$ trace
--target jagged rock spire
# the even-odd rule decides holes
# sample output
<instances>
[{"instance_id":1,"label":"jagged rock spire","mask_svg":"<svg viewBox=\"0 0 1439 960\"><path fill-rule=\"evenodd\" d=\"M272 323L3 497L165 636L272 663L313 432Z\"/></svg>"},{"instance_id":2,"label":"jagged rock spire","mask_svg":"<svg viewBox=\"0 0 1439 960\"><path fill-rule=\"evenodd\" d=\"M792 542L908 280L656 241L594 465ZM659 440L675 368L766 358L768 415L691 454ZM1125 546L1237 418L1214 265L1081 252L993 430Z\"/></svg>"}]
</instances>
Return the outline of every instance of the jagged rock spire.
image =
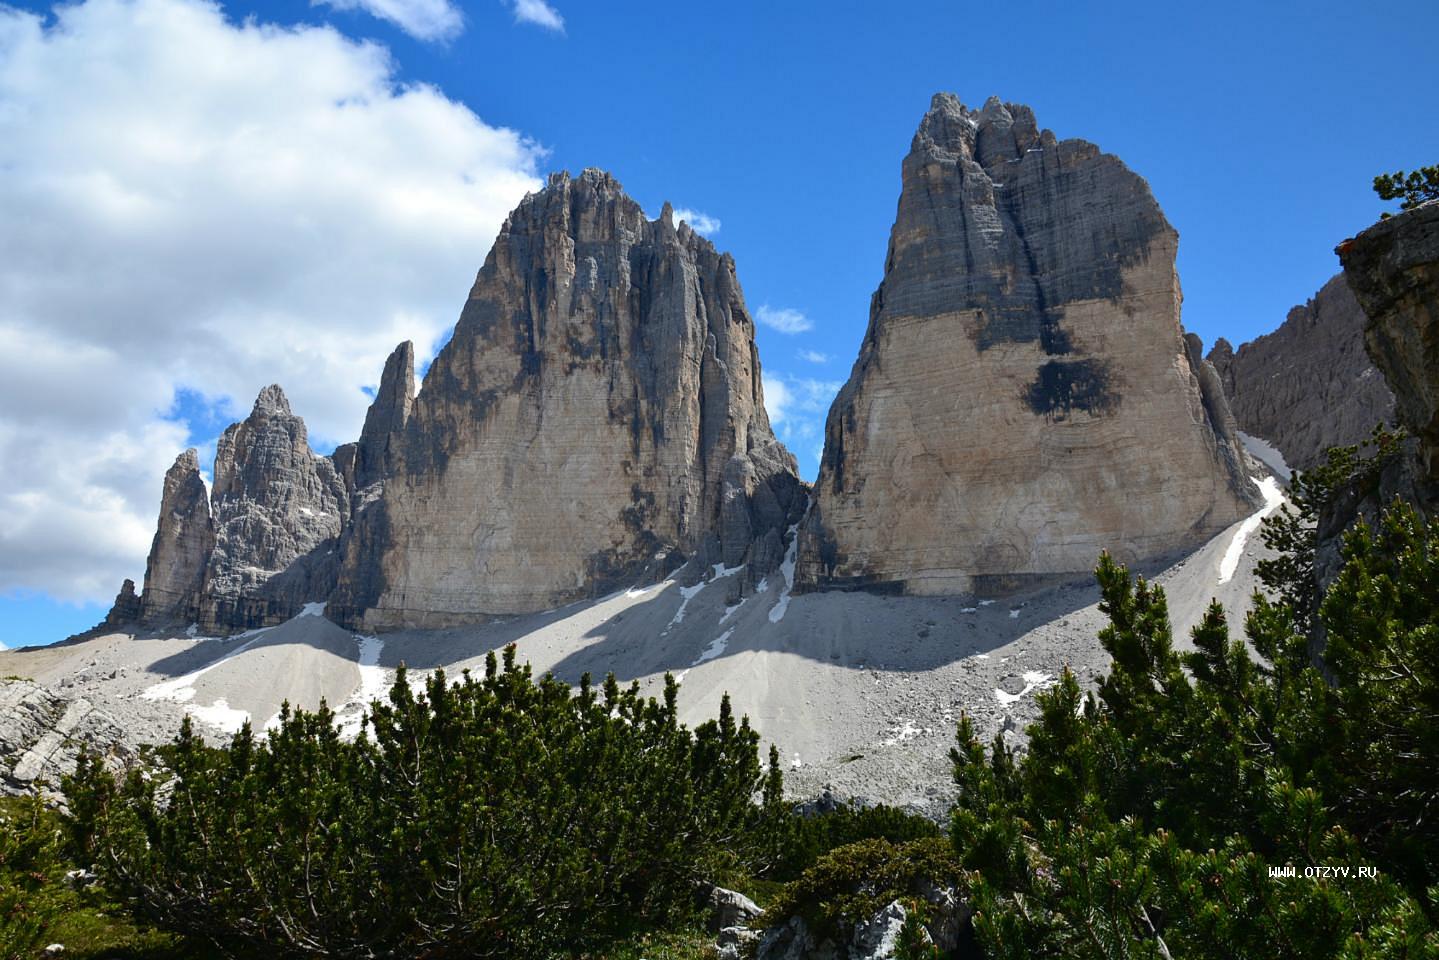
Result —
<instances>
[{"instance_id":1,"label":"jagged rock spire","mask_svg":"<svg viewBox=\"0 0 1439 960\"><path fill-rule=\"evenodd\" d=\"M215 544L215 537L207 491L199 470L198 451L191 447L180 454L165 476L157 529L147 561L139 617L149 623L192 622L197 618L206 567Z\"/></svg>"}]
</instances>

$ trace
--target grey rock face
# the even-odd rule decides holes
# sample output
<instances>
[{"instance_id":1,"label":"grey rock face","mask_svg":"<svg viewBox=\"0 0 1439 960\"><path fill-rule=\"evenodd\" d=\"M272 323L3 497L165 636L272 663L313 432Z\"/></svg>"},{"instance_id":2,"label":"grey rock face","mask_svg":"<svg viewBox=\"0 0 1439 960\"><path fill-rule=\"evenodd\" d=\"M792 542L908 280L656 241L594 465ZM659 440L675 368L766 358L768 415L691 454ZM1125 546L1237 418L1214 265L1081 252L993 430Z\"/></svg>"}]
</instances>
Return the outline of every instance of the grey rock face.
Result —
<instances>
[{"instance_id":1,"label":"grey rock face","mask_svg":"<svg viewBox=\"0 0 1439 960\"><path fill-rule=\"evenodd\" d=\"M1342 275L1335 275L1309 302L1291 309L1281 327L1234 350L1224 338L1216 342L1208 357L1220 376L1230 409L1241 430L1275 445L1291 468L1306 470L1323 463L1325 450L1333 446L1357 444L1368 436L1376 423L1393 421L1394 397L1364 348L1365 315Z\"/></svg>"},{"instance_id":2,"label":"grey rock face","mask_svg":"<svg viewBox=\"0 0 1439 960\"><path fill-rule=\"evenodd\" d=\"M130 737L115 719L82 698L68 698L30 681L0 681L0 793L16 795L39 789L42 783L57 790L61 777L73 773L81 751L88 749L110 758L117 766L135 754Z\"/></svg>"},{"instance_id":3,"label":"grey rock face","mask_svg":"<svg viewBox=\"0 0 1439 960\"><path fill-rule=\"evenodd\" d=\"M406 341L398 346L386 361L378 390L367 415L355 453L354 474L354 488L362 489L392 473L397 464L406 424L415 398L414 348L412 342Z\"/></svg>"},{"instance_id":4,"label":"grey rock face","mask_svg":"<svg viewBox=\"0 0 1439 960\"><path fill-rule=\"evenodd\" d=\"M1189 357L1179 323L1180 292L1174 265L1177 238L1143 180L1089 142L1059 139L1038 128L1030 108L993 99L972 112L950 94L938 94L924 117L903 165L902 189L882 283L872 299L870 324L853 372L831 408L814 508L802 533L798 580L803 588L852 587L920 593L989 592L1032 579L1087 572L1102 549L1132 562L1192 545L1247 514L1258 502L1235 443L1226 436L1222 394L1201 384L1202 366Z\"/></svg>"},{"instance_id":5,"label":"grey rock face","mask_svg":"<svg viewBox=\"0 0 1439 960\"><path fill-rule=\"evenodd\" d=\"M310 451L304 421L292 413L282 390L274 384L262 390L248 419L225 430L218 443L212 497L215 545L208 560L198 619L203 629L220 631L272 625L296 614L305 602L324 600L334 588L339 559L334 551L350 507L343 480L331 461Z\"/></svg>"},{"instance_id":6,"label":"grey rock face","mask_svg":"<svg viewBox=\"0 0 1439 960\"><path fill-rule=\"evenodd\" d=\"M215 545L215 534L207 491L200 475L197 450L191 448L181 454L166 474L157 529L147 561L140 616L146 623L192 622L198 619L200 598L203 588L206 569Z\"/></svg>"},{"instance_id":7,"label":"grey rock face","mask_svg":"<svg viewBox=\"0 0 1439 960\"><path fill-rule=\"evenodd\" d=\"M1368 317L1364 333L1367 352L1388 380L1395 397L1397 418L1418 439L1422 471L1429 481L1439 480L1439 202L1431 202L1378 223L1338 248L1348 284Z\"/></svg>"},{"instance_id":8,"label":"grey rock face","mask_svg":"<svg viewBox=\"0 0 1439 960\"><path fill-rule=\"evenodd\" d=\"M900 934L908 917L908 911L900 902L894 901L882 908L872 917L856 924L848 954L849 960L894 960L899 942Z\"/></svg>"},{"instance_id":9,"label":"grey rock face","mask_svg":"<svg viewBox=\"0 0 1439 960\"><path fill-rule=\"evenodd\" d=\"M686 562L748 566L737 590L776 569L807 501L793 458L774 437L765 412L754 330L730 258L665 211L652 222L609 175L589 169L576 179L560 173L513 211L480 272L453 337L436 359L416 395L413 345L401 344L389 358L359 439L325 458L310 452L303 420L293 415L278 385L262 391L249 418L227 429L219 444L208 514L193 452L172 469L148 575L143 621L196 619L206 631L230 631L272 624L295 614L303 603L324 600L332 620L369 628L440 626L544 609L672 572Z\"/></svg>"},{"instance_id":10,"label":"grey rock face","mask_svg":"<svg viewBox=\"0 0 1439 960\"><path fill-rule=\"evenodd\" d=\"M762 935L755 952L756 960L840 960L841 955L832 941L817 942L804 920L796 915L784 923L771 928Z\"/></svg>"},{"instance_id":11,"label":"grey rock face","mask_svg":"<svg viewBox=\"0 0 1439 960\"><path fill-rule=\"evenodd\" d=\"M730 258L665 212L652 222L608 174L589 169L576 179L560 173L511 213L476 281L453 337L437 357L406 416L402 444L387 417L390 459L381 507L346 551L340 603L350 618L369 627L438 626L548 608L666 572L713 536L719 537L723 562L773 560L773 550L751 546L796 520L804 502L793 459L772 436L764 407L753 329Z\"/></svg>"},{"instance_id":12,"label":"grey rock face","mask_svg":"<svg viewBox=\"0 0 1439 960\"><path fill-rule=\"evenodd\" d=\"M744 894L710 884L702 893L703 905L708 913L708 924L711 931L716 932L729 928L743 927L762 913L762 909Z\"/></svg>"},{"instance_id":13,"label":"grey rock face","mask_svg":"<svg viewBox=\"0 0 1439 960\"><path fill-rule=\"evenodd\" d=\"M136 592L134 580L128 578L123 581L121 589L101 626L110 627L134 623L138 621L142 612L142 605L140 597Z\"/></svg>"}]
</instances>

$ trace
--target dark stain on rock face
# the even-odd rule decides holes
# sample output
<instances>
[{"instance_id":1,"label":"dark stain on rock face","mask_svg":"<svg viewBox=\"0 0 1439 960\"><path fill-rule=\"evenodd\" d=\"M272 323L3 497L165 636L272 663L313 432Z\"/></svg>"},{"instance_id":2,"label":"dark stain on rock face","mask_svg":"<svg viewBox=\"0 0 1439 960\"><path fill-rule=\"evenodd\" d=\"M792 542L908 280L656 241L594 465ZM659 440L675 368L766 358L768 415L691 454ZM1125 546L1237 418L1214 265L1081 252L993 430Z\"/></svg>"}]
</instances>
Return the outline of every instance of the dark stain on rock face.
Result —
<instances>
[{"instance_id":1,"label":"dark stain on rock face","mask_svg":"<svg viewBox=\"0 0 1439 960\"><path fill-rule=\"evenodd\" d=\"M1112 388L1108 365L1103 361L1091 358L1075 360L1051 360L1038 369L1036 378L1030 385L1024 397L1030 409L1052 421L1066 420L1074 411L1082 411L1098 416L1110 415L1118 404L1119 396Z\"/></svg>"}]
</instances>

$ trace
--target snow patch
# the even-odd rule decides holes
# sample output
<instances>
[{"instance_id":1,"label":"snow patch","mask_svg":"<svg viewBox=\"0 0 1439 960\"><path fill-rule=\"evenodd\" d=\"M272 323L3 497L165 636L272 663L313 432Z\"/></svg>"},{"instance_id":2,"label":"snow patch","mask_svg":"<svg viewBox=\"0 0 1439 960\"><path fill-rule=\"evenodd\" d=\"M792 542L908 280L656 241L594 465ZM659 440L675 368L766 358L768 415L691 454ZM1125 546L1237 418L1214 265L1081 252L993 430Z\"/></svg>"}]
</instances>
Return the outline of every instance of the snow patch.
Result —
<instances>
[{"instance_id":1,"label":"snow patch","mask_svg":"<svg viewBox=\"0 0 1439 960\"><path fill-rule=\"evenodd\" d=\"M1267 477L1259 481L1254 481L1259 488L1265 500L1265 506L1243 522L1231 541L1220 563L1218 584L1228 583L1235 573L1249 537L1260 526L1264 519L1276 510L1285 498L1275 477Z\"/></svg>"},{"instance_id":2,"label":"snow patch","mask_svg":"<svg viewBox=\"0 0 1439 960\"><path fill-rule=\"evenodd\" d=\"M340 720L338 724L342 736L352 738L358 735L365 715L371 703L383 697L387 684L387 671L379 665L385 641L377 637L356 635L358 650L358 668L360 675L360 685L337 712L342 713L354 708L354 713Z\"/></svg>"},{"instance_id":3,"label":"snow patch","mask_svg":"<svg viewBox=\"0 0 1439 960\"><path fill-rule=\"evenodd\" d=\"M723 654L727 648L728 642L735 631L733 626L710 643L700 654L696 660L676 677L676 683L682 683L689 670L706 662L717 658Z\"/></svg>"},{"instance_id":4,"label":"snow patch","mask_svg":"<svg viewBox=\"0 0 1439 960\"><path fill-rule=\"evenodd\" d=\"M298 616L306 616L323 617L327 605L326 602L315 602L313 603L306 603Z\"/></svg>"},{"instance_id":5,"label":"snow patch","mask_svg":"<svg viewBox=\"0 0 1439 960\"><path fill-rule=\"evenodd\" d=\"M797 532L799 524L795 523L787 531L791 541L781 565L781 574L785 580L779 597L767 617L771 623L779 623L784 617L790 603L794 582L797 558Z\"/></svg>"},{"instance_id":6,"label":"snow patch","mask_svg":"<svg viewBox=\"0 0 1439 960\"><path fill-rule=\"evenodd\" d=\"M1034 671L1023 673L1025 687L1017 694L1011 694L999 688L994 689L995 698L1003 705L1013 704L1034 691L1051 686L1055 682L1053 676Z\"/></svg>"},{"instance_id":7,"label":"snow patch","mask_svg":"<svg viewBox=\"0 0 1439 960\"><path fill-rule=\"evenodd\" d=\"M708 579L703 579L691 587L679 587L681 603L672 619L665 629L665 634L673 627L683 621L689 602L703 590L709 583L735 575L744 569L743 563L732 568L725 567L722 563L713 565L712 576Z\"/></svg>"},{"instance_id":8,"label":"snow patch","mask_svg":"<svg viewBox=\"0 0 1439 960\"><path fill-rule=\"evenodd\" d=\"M246 711L231 708L225 698L219 698L210 706L191 704L186 707L186 712L196 718L231 734L237 733L250 718L250 714ZM194 691L190 689L189 694L193 696Z\"/></svg>"},{"instance_id":9,"label":"snow patch","mask_svg":"<svg viewBox=\"0 0 1439 960\"><path fill-rule=\"evenodd\" d=\"M889 728L888 733L891 735L880 743L886 747L894 746L933 732L931 728L920 728L913 720L901 718L900 723Z\"/></svg>"},{"instance_id":10,"label":"snow patch","mask_svg":"<svg viewBox=\"0 0 1439 960\"><path fill-rule=\"evenodd\" d=\"M1014 608L1009 611L1009 619L1018 619L1021 612L1019 608Z\"/></svg>"},{"instance_id":11,"label":"snow patch","mask_svg":"<svg viewBox=\"0 0 1439 960\"><path fill-rule=\"evenodd\" d=\"M735 628L732 627L714 640L700 655L691 666L697 666L705 662L716 658L723 654L727 647L729 638L733 635Z\"/></svg>"},{"instance_id":12,"label":"snow patch","mask_svg":"<svg viewBox=\"0 0 1439 960\"><path fill-rule=\"evenodd\" d=\"M1260 438L1251 436L1241 431L1237 431L1242 444L1247 452L1261 462L1287 484L1292 478L1293 471L1288 465L1282 453L1270 443Z\"/></svg>"},{"instance_id":13,"label":"snow patch","mask_svg":"<svg viewBox=\"0 0 1439 960\"><path fill-rule=\"evenodd\" d=\"M702 580L691 587L678 587L681 598L681 603L665 631L683 621L687 607L692 598L704 589L706 582Z\"/></svg>"}]
</instances>

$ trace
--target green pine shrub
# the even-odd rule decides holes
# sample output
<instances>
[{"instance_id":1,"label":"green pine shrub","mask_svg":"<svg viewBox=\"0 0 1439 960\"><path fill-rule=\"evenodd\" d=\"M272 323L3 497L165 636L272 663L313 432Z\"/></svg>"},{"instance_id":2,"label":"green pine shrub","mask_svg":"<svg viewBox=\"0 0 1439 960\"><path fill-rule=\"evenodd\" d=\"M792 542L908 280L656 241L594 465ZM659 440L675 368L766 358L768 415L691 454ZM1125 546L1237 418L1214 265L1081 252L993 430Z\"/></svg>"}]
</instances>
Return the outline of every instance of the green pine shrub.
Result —
<instances>
[{"instance_id":1,"label":"green pine shrub","mask_svg":"<svg viewBox=\"0 0 1439 960\"><path fill-rule=\"evenodd\" d=\"M226 748L208 748L185 723L175 742L160 749L155 771L135 770L120 784L89 760L67 784L76 841L107 884L139 914L182 934L209 940L232 955L359 957L538 957L587 953L649 931L682 925L694 911L694 885L756 817L755 794L762 784L756 734L723 703L719 718L691 731L678 723L672 679L662 700L641 698L637 684L622 691L611 676L599 692L585 679L577 692L548 676L536 681L509 647L501 670L491 654L484 677L451 682L438 671L416 693L401 668L386 703L374 703L367 731L351 742L339 737L330 710L283 712L280 727L258 741L246 726Z\"/></svg>"},{"instance_id":2,"label":"green pine shrub","mask_svg":"<svg viewBox=\"0 0 1439 960\"><path fill-rule=\"evenodd\" d=\"M1327 633L1332 685L1312 662L1302 621L1289 604L1256 595L1243 640L1230 637L1224 612L1216 603L1192 633L1194 652L1179 653L1173 643L1164 592L1103 556L1096 571L1109 624L1099 636L1114 663L1096 691L1084 696L1071 672L1039 697L1041 717L1031 728L1028 754L1018 761L999 739L987 753L963 717L952 757L959 796L950 832L962 864L974 872L975 932L989 958L1248 957L1418 958L1439 956L1436 916L1436 829L1429 823L1439 801L1439 523L1423 524L1411 508L1398 501L1385 512L1380 531L1360 523L1345 537L1343 570L1315 614ZM1273 875L1291 866L1297 876Z\"/></svg>"},{"instance_id":3,"label":"green pine shrub","mask_svg":"<svg viewBox=\"0 0 1439 960\"><path fill-rule=\"evenodd\" d=\"M801 916L818 939L846 940L856 922L866 920L895 900L909 901L927 886L952 887L963 897L971 882L950 845L943 837L928 837L896 843L883 839L869 839L839 847L820 856L795 880L787 884L766 908L762 919L766 925L781 923L794 916Z\"/></svg>"},{"instance_id":4,"label":"green pine shrub","mask_svg":"<svg viewBox=\"0 0 1439 960\"><path fill-rule=\"evenodd\" d=\"M60 859L60 833L38 798L33 796L7 802L0 810L0 960L14 960L31 957L44 942L43 937L59 916L59 905L50 890Z\"/></svg>"},{"instance_id":5,"label":"green pine shrub","mask_svg":"<svg viewBox=\"0 0 1439 960\"><path fill-rule=\"evenodd\" d=\"M1392 174L1380 174L1373 179L1373 189L1382 200L1401 200L1401 210L1411 210L1422 204L1439 198L1439 165L1421 167L1411 172L1397 171Z\"/></svg>"},{"instance_id":6,"label":"green pine shrub","mask_svg":"<svg viewBox=\"0 0 1439 960\"><path fill-rule=\"evenodd\" d=\"M833 810L802 816L791 806L784 806L757 829L756 835L769 845L766 855L754 857L752 861L757 873L765 879L784 882L795 880L825 853L864 840L885 840L895 844L943 835L940 826L929 818L888 805L859 806L854 804L843 804Z\"/></svg>"}]
</instances>

